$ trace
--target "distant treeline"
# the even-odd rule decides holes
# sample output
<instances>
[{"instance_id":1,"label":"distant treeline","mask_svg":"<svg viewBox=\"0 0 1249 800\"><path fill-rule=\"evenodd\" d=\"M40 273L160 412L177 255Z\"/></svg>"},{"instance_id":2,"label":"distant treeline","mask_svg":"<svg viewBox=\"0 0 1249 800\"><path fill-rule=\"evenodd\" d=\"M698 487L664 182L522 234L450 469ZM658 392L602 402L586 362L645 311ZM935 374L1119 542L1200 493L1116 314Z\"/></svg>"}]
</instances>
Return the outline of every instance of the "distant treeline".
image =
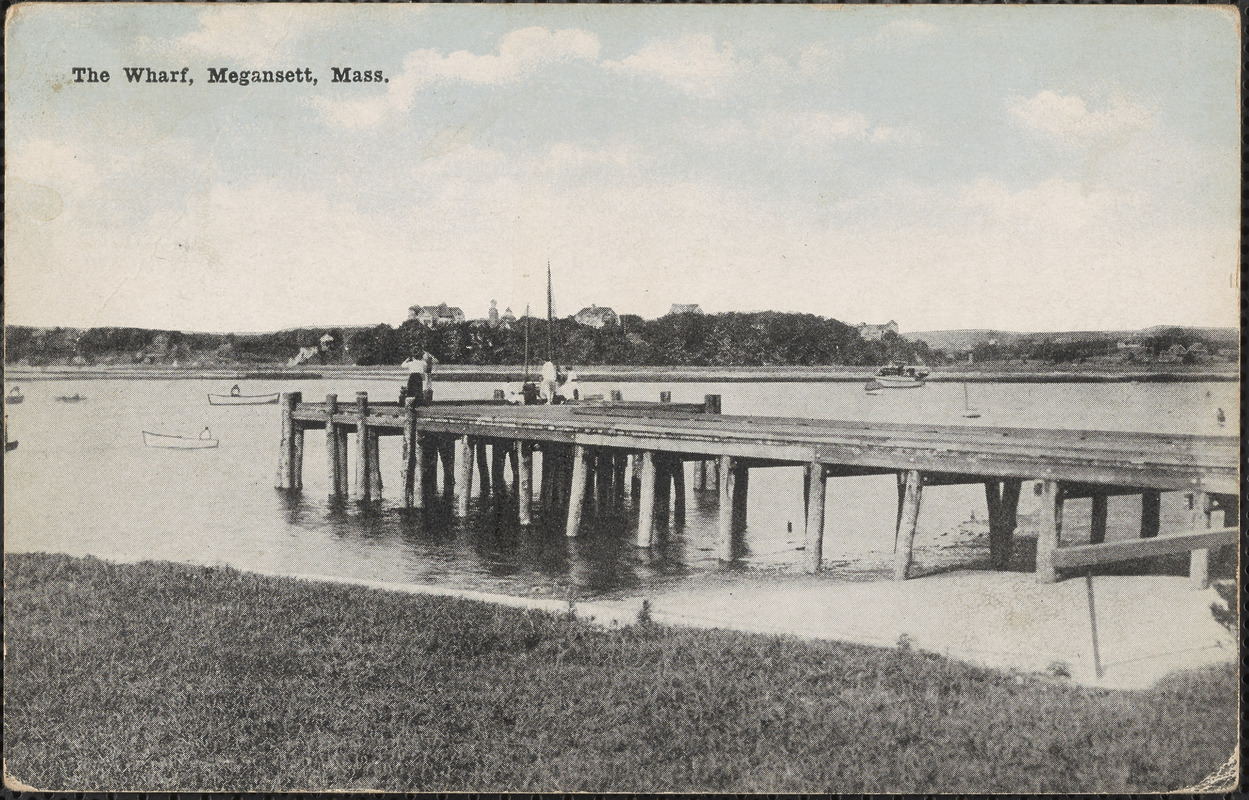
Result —
<instances>
[{"instance_id":1,"label":"distant treeline","mask_svg":"<svg viewBox=\"0 0 1249 800\"><path fill-rule=\"evenodd\" d=\"M5 362L10 364L119 363L131 364L179 362L184 365L286 362L305 348L318 348L329 333L328 346L310 362L362 365L393 365L426 349L446 364L522 364L525 359L526 325L523 319L508 327L466 322L428 328L412 319L397 327L382 324L369 328L304 328L261 334L214 334L128 328L34 328L6 325ZM619 325L590 328L569 318L556 320L550 336L545 318L528 321L529 359L537 364L548 359L548 341L552 342L558 363L654 366L704 366L873 365L895 360L940 363L943 357L920 342L912 342L888 332L881 340L864 340L855 328L838 321L805 314L761 312L669 315L652 321L626 314Z\"/></svg>"},{"instance_id":2,"label":"distant treeline","mask_svg":"<svg viewBox=\"0 0 1249 800\"><path fill-rule=\"evenodd\" d=\"M6 364L179 364L190 367L248 363L285 363L302 351L318 350L306 363L357 365L394 365L427 349L445 364L516 365L524 363L528 337L530 362L539 363L548 359L549 341L560 364L662 366L868 366L900 361L938 366L953 361L966 362L968 353L947 353L887 331L880 339L864 339L854 326L808 314L756 312L711 314L674 314L651 320L627 314L618 325L590 328L568 318L556 320L549 338L547 320L535 318L518 321L510 327L465 322L428 328L412 319L395 328L385 324L364 328L301 328L263 334L215 334L129 328L36 328L6 325L5 358ZM1065 364L1112 359L1145 362L1164 357L1176 344L1187 349L1203 344L1202 360L1219 349L1189 329L1172 327L1134 341L1130 350L1105 337L1064 341L1021 339L1001 344L980 344L969 354L975 363L1022 361L1034 363Z\"/></svg>"}]
</instances>

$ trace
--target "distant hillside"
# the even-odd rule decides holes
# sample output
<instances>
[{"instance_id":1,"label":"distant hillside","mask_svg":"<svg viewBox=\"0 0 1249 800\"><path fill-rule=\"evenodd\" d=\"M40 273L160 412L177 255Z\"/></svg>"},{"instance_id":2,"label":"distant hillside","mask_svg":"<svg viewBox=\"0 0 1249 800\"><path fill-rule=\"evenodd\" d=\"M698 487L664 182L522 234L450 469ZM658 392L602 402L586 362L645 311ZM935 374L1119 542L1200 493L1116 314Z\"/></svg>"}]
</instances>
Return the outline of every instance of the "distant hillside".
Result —
<instances>
[{"instance_id":1,"label":"distant hillside","mask_svg":"<svg viewBox=\"0 0 1249 800\"><path fill-rule=\"evenodd\" d=\"M902 333L903 338L915 341L924 341L930 348L954 352L965 352L992 341L1001 346L1008 346L1029 339L1035 342L1062 343L1077 341L1124 341L1159 336L1165 333L1170 333L1180 338L1202 339L1211 343L1222 345L1235 345L1239 343L1240 333L1238 329L1230 328L1171 326L1155 326L1139 330L1099 331L1027 332L976 329L912 332Z\"/></svg>"}]
</instances>

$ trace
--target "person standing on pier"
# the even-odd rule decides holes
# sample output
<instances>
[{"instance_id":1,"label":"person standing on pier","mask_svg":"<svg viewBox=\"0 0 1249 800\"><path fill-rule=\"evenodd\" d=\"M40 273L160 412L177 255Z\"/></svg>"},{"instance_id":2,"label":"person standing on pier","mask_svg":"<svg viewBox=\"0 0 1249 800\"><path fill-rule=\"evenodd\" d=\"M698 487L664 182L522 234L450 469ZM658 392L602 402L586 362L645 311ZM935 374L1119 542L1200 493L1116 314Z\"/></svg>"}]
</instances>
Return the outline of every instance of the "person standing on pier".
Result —
<instances>
[{"instance_id":1,"label":"person standing on pier","mask_svg":"<svg viewBox=\"0 0 1249 800\"><path fill-rule=\"evenodd\" d=\"M544 363L541 371L543 392L548 402L553 403L556 401L558 386L558 372L555 364L550 359Z\"/></svg>"}]
</instances>

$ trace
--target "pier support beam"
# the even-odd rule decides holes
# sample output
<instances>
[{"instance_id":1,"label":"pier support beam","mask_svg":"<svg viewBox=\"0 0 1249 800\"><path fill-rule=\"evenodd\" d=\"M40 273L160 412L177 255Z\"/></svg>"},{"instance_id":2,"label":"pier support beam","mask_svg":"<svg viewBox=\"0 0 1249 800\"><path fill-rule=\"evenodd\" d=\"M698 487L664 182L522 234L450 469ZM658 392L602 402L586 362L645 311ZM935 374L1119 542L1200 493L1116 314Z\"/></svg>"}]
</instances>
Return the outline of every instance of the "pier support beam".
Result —
<instances>
[{"instance_id":1,"label":"pier support beam","mask_svg":"<svg viewBox=\"0 0 1249 800\"><path fill-rule=\"evenodd\" d=\"M823 465L818 463L812 463L805 466L805 474L807 489L806 494L807 498L805 542L805 570L810 573L819 572L822 566L822 551L825 517L825 505L826 475Z\"/></svg>"},{"instance_id":2,"label":"pier support beam","mask_svg":"<svg viewBox=\"0 0 1249 800\"><path fill-rule=\"evenodd\" d=\"M656 473L654 455L653 451L642 451L639 456L640 487L638 503L638 523L636 541L637 547L650 547L653 541Z\"/></svg>"},{"instance_id":3,"label":"pier support beam","mask_svg":"<svg viewBox=\"0 0 1249 800\"><path fill-rule=\"evenodd\" d=\"M906 580L912 563L914 537L917 525L922 492L922 476L919 470L907 470L903 482L903 500L898 523L898 544L894 559L893 580Z\"/></svg>"},{"instance_id":4,"label":"pier support beam","mask_svg":"<svg viewBox=\"0 0 1249 800\"><path fill-rule=\"evenodd\" d=\"M670 461L670 472L673 489L673 499L672 503L673 515L673 524L677 526L684 526L686 508L685 463L679 458L675 457Z\"/></svg>"},{"instance_id":5,"label":"pier support beam","mask_svg":"<svg viewBox=\"0 0 1249 800\"><path fill-rule=\"evenodd\" d=\"M588 448L583 445L576 445L574 450L571 476L569 488L569 504L566 522L565 533L566 537L573 537L577 535L585 499L589 477L589 457Z\"/></svg>"},{"instance_id":6,"label":"pier support beam","mask_svg":"<svg viewBox=\"0 0 1249 800\"><path fill-rule=\"evenodd\" d=\"M733 465L736 473L733 477L732 498L732 516L735 529L744 529L747 525L748 494L749 478L749 468L745 463L738 461Z\"/></svg>"},{"instance_id":7,"label":"pier support beam","mask_svg":"<svg viewBox=\"0 0 1249 800\"><path fill-rule=\"evenodd\" d=\"M345 425L335 425L333 430L335 443L336 455L338 462L336 473L337 481L336 496L345 499L349 496L350 484L348 430Z\"/></svg>"},{"instance_id":8,"label":"pier support beam","mask_svg":"<svg viewBox=\"0 0 1249 800\"><path fill-rule=\"evenodd\" d=\"M1036 575L1039 583L1053 583L1058 579L1054 561L1054 556L1059 544L1063 500L1059 481L1043 480L1042 487L1036 556Z\"/></svg>"},{"instance_id":9,"label":"pier support beam","mask_svg":"<svg viewBox=\"0 0 1249 800\"><path fill-rule=\"evenodd\" d=\"M719 458L718 467L721 478L719 500L717 540L717 556L720 561L725 562L731 561L733 557L734 517L736 472L734 460L731 456L724 455Z\"/></svg>"},{"instance_id":10,"label":"pier support beam","mask_svg":"<svg viewBox=\"0 0 1249 800\"><path fill-rule=\"evenodd\" d=\"M1161 492L1157 490L1149 490L1142 493L1142 498L1140 538L1152 538L1158 536L1160 528L1160 502Z\"/></svg>"},{"instance_id":11,"label":"pier support beam","mask_svg":"<svg viewBox=\"0 0 1249 800\"><path fill-rule=\"evenodd\" d=\"M281 436L278 467L275 487L279 489L288 489L293 488L293 478L294 444L296 424L293 417L294 410L299 398L299 393L283 393L281 397Z\"/></svg>"},{"instance_id":12,"label":"pier support beam","mask_svg":"<svg viewBox=\"0 0 1249 800\"><path fill-rule=\"evenodd\" d=\"M371 499L380 500L382 496L382 479L380 461L380 434L370 427L369 434L369 478Z\"/></svg>"},{"instance_id":13,"label":"pier support beam","mask_svg":"<svg viewBox=\"0 0 1249 800\"><path fill-rule=\"evenodd\" d=\"M333 394L327 394L325 402L325 438L327 473L329 488L329 498L339 497L340 480L338 472L339 468L339 460L337 450L338 441L333 417L337 410L337 396Z\"/></svg>"},{"instance_id":14,"label":"pier support beam","mask_svg":"<svg viewBox=\"0 0 1249 800\"><path fill-rule=\"evenodd\" d=\"M468 514L473 468L473 451L469 438L466 434L457 438L455 448L455 476L453 480L455 503L455 512L457 516L464 517Z\"/></svg>"},{"instance_id":15,"label":"pier support beam","mask_svg":"<svg viewBox=\"0 0 1249 800\"><path fill-rule=\"evenodd\" d=\"M1108 517L1108 495L1104 493L1096 493L1091 498L1090 525L1090 544L1096 544L1105 543Z\"/></svg>"},{"instance_id":16,"label":"pier support beam","mask_svg":"<svg viewBox=\"0 0 1249 800\"><path fill-rule=\"evenodd\" d=\"M418 492L418 485L423 484L423 466L422 449L416 424L415 398L406 398L404 404L404 426L402 444L402 461L401 480L404 492L404 503L406 508L423 507L423 486Z\"/></svg>"},{"instance_id":17,"label":"pier support beam","mask_svg":"<svg viewBox=\"0 0 1249 800\"><path fill-rule=\"evenodd\" d=\"M517 455L516 460L518 471L516 485L516 489L518 509L518 523L523 526L531 525L532 484L533 466L533 448L532 443L524 441L516 441L515 446Z\"/></svg>"},{"instance_id":18,"label":"pier support beam","mask_svg":"<svg viewBox=\"0 0 1249 800\"><path fill-rule=\"evenodd\" d=\"M984 483L989 520L989 538L991 566L995 569L1001 570L1008 568L1013 548L1013 537L1017 524L1017 510L1022 483L1020 479L1009 478L1003 481L988 481Z\"/></svg>"},{"instance_id":19,"label":"pier support beam","mask_svg":"<svg viewBox=\"0 0 1249 800\"><path fill-rule=\"evenodd\" d=\"M1189 577L1192 588L1199 590L1209 588L1209 549L1196 549L1191 551ZM1211 527L1212 510L1213 508L1210 496L1205 492L1198 491L1194 493L1190 528L1195 532L1199 529Z\"/></svg>"},{"instance_id":20,"label":"pier support beam","mask_svg":"<svg viewBox=\"0 0 1249 800\"><path fill-rule=\"evenodd\" d=\"M301 422L295 422L292 433L292 448L290 489L297 491L302 490L302 477L305 441L305 429ZM296 393L296 403L299 403L299 393Z\"/></svg>"},{"instance_id":21,"label":"pier support beam","mask_svg":"<svg viewBox=\"0 0 1249 800\"><path fill-rule=\"evenodd\" d=\"M487 451L487 445L485 441L479 439L474 442L474 449L476 460L479 482L479 495L484 498L490 496L492 492L490 468Z\"/></svg>"},{"instance_id":22,"label":"pier support beam","mask_svg":"<svg viewBox=\"0 0 1249 800\"><path fill-rule=\"evenodd\" d=\"M368 398L366 392L356 392L356 434L357 438L355 474L356 495L358 500L363 502L371 499L370 483L369 479L371 462L370 453L370 438L367 425L368 409Z\"/></svg>"},{"instance_id":23,"label":"pier support beam","mask_svg":"<svg viewBox=\"0 0 1249 800\"><path fill-rule=\"evenodd\" d=\"M496 499L501 498L506 494L505 490L506 484L505 473L507 449L502 442L496 440L491 442L491 459L490 463L491 475L491 483L493 494Z\"/></svg>"}]
</instances>

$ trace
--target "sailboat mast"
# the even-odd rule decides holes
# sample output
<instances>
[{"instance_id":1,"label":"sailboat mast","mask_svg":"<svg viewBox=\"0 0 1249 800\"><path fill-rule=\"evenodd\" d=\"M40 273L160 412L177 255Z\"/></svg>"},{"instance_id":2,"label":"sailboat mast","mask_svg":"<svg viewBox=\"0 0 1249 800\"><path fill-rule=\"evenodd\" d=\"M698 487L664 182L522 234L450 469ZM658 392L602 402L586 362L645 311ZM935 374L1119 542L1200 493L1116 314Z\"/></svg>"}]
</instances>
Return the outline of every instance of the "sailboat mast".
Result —
<instances>
[{"instance_id":1,"label":"sailboat mast","mask_svg":"<svg viewBox=\"0 0 1249 800\"><path fill-rule=\"evenodd\" d=\"M530 333L530 309L527 303L525 311L524 346L524 376L521 382L527 382L529 378L530 350L530 341L529 337Z\"/></svg>"},{"instance_id":2,"label":"sailboat mast","mask_svg":"<svg viewBox=\"0 0 1249 800\"><path fill-rule=\"evenodd\" d=\"M550 262L548 261L547 269L548 287L547 299L548 301L548 360L556 364L556 357L554 344L553 294Z\"/></svg>"}]
</instances>

